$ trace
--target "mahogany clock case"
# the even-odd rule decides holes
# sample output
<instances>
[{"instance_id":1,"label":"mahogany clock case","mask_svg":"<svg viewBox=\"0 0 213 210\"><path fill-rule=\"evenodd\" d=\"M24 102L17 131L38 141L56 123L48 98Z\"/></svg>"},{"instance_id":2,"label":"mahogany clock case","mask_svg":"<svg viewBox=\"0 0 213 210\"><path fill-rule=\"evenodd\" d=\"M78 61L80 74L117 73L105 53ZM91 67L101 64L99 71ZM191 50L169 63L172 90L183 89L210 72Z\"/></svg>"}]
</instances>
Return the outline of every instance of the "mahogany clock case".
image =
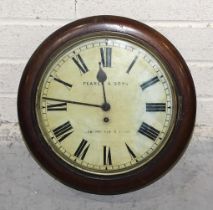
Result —
<instances>
[{"instance_id":1,"label":"mahogany clock case","mask_svg":"<svg viewBox=\"0 0 213 210\"><path fill-rule=\"evenodd\" d=\"M18 114L21 130L25 141L30 151L38 162L46 171L65 184L79 190L97 194L115 194L129 192L143 187L151 183L159 178L172 167L181 156L188 144L193 130L195 120L196 108L196 98L194 84L188 68L184 60L177 50L166 38L156 31L148 26L137 21L122 17L114 16L94 16L75 21L62 27L51 35L39 46L30 59L26 66L19 86L18 97ZM69 42L73 42L92 34L101 34L107 36L114 35L129 39L149 49L167 68L175 86L177 102L177 113L175 125L167 143L161 151L150 161L146 164L136 169L124 174L104 176L87 173L72 167L58 157L51 149L44 139L39 128L36 117L35 108L36 93L39 81L40 81L45 69L50 60L60 48Z\"/></svg>"}]
</instances>

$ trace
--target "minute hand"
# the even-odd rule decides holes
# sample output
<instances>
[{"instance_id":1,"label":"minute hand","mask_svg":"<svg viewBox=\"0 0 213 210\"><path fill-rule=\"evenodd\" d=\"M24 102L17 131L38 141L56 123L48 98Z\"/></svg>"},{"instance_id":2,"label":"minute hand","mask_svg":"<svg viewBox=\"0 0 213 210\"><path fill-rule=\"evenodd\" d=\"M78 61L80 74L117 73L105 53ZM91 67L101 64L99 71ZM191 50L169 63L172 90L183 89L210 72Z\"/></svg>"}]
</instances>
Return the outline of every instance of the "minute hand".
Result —
<instances>
[{"instance_id":1,"label":"minute hand","mask_svg":"<svg viewBox=\"0 0 213 210\"><path fill-rule=\"evenodd\" d=\"M80 102L68 100L60 99L45 97L41 97L44 99L52 101L55 101L68 103L80 105L89 106L102 108L102 105L93 104Z\"/></svg>"}]
</instances>

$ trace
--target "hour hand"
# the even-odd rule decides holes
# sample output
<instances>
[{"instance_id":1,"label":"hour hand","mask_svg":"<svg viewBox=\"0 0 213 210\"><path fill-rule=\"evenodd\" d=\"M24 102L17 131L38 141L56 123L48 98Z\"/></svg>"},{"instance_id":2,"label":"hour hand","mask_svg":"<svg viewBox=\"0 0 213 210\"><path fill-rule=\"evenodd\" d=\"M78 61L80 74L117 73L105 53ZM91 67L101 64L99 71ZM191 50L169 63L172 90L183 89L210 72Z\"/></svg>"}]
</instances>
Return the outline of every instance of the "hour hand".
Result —
<instances>
[{"instance_id":1,"label":"hour hand","mask_svg":"<svg viewBox=\"0 0 213 210\"><path fill-rule=\"evenodd\" d=\"M106 98L106 94L105 90L104 83L107 79L107 75L106 74L101 67L101 62L99 62L99 70L97 74L97 79L102 85L103 93L104 103L104 107L107 103L109 105L107 102Z\"/></svg>"}]
</instances>

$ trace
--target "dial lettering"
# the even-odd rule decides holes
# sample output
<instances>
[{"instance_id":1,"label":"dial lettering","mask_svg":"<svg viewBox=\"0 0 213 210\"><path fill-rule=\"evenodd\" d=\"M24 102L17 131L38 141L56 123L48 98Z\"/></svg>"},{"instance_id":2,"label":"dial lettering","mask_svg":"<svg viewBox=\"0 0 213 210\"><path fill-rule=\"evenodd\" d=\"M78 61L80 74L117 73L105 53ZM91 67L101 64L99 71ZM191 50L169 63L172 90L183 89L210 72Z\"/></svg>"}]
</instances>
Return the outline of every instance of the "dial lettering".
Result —
<instances>
[{"instance_id":1,"label":"dial lettering","mask_svg":"<svg viewBox=\"0 0 213 210\"><path fill-rule=\"evenodd\" d=\"M83 139L75 152L74 155L75 156L81 159L82 161L84 159L87 152L89 148L90 144L87 143L89 142Z\"/></svg>"},{"instance_id":2,"label":"dial lettering","mask_svg":"<svg viewBox=\"0 0 213 210\"><path fill-rule=\"evenodd\" d=\"M81 54L77 54L76 59L74 56L72 59L75 64L76 64L79 69L81 73L87 73L89 71L88 68L80 55Z\"/></svg>"},{"instance_id":3,"label":"dial lettering","mask_svg":"<svg viewBox=\"0 0 213 210\"><path fill-rule=\"evenodd\" d=\"M143 122L138 131L140 133L143 135L144 135L149 138L153 140L157 140L156 139L158 136L160 132L161 131L159 131L153 127L149 125L144 122Z\"/></svg>"},{"instance_id":4,"label":"dial lettering","mask_svg":"<svg viewBox=\"0 0 213 210\"><path fill-rule=\"evenodd\" d=\"M69 121L68 121L63 124L54 129L53 128L53 132L55 136L58 140L60 142L61 142L72 133L73 133L73 128Z\"/></svg>"},{"instance_id":5,"label":"dial lettering","mask_svg":"<svg viewBox=\"0 0 213 210\"><path fill-rule=\"evenodd\" d=\"M138 56L135 56L135 57L128 68L126 72L127 73L129 74L130 71L137 60L138 58Z\"/></svg>"},{"instance_id":6,"label":"dial lettering","mask_svg":"<svg viewBox=\"0 0 213 210\"><path fill-rule=\"evenodd\" d=\"M127 150L131 157L131 159L135 159L136 157L136 156L132 150L128 145L129 144L125 143Z\"/></svg>"},{"instance_id":7,"label":"dial lettering","mask_svg":"<svg viewBox=\"0 0 213 210\"><path fill-rule=\"evenodd\" d=\"M101 58L101 62L104 68L105 67L111 67L112 55L112 48L107 47L105 48L100 48Z\"/></svg>"},{"instance_id":8,"label":"dial lettering","mask_svg":"<svg viewBox=\"0 0 213 210\"><path fill-rule=\"evenodd\" d=\"M106 165L112 165L111 153L110 148L111 147L105 146L103 148L103 164Z\"/></svg>"},{"instance_id":9,"label":"dial lettering","mask_svg":"<svg viewBox=\"0 0 213 210\"><path fill-rule=\"evenodd\" d=\"M141 86L142 90L144 90L150 86L155 84L155 83L159 82L159 78L157 77L158 76L154 77L146 82L144 82Z\"/></svg>"},{"instance_id":10,"label":"dial lettering","mask_svg":"<svg viewBox=\"0 0 213 210\"><path fill-rule=\"evenodd\" d=\"M67 103L59 103L55 104L48 104L47 107L47 111L67 111Z\"/></svg>"},{"instance_id":11,"label":"dial lettering","mask_svg":"<svg viewBox=\"0 0 213 210\"><path fill-rule=\"evenodd\" d=\"M58 78L55 78L54 76L54 80L57 81L57 82L62 84L70 88L72 87L72 84L70 84Z\"/></svg>"},{"instance_id":12,"label":"dial lettering","mask_svg":"<svg viewBox=\"0 0 213 210\"><path fill-rule=\"evenodd\" d=\"M149 112L165 112L166 108L166 104L164 103L146 103L146 111Z\"/></svg>"}]
</instances>

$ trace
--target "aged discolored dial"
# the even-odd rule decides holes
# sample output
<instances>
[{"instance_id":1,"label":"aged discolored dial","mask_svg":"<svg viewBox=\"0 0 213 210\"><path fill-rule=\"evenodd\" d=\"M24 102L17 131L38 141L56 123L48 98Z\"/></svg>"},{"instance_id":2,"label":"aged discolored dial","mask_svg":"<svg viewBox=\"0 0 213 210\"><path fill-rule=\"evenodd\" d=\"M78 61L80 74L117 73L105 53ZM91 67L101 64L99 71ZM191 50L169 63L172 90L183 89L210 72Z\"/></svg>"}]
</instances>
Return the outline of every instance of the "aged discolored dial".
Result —
<instances>
[{"instance_id":1,"label":"aged discolored dial","mask_svg":"<svg viewBox=\"0 0 213 210\"><path fill-rule=\"evenodd\" d=\"M36 110L37 120L42 133L46 141L58 157L62 159L75 168L91 173L104 175L125 173L139 167L157 155L167 141L173 127L176 115L176 99L173 84L165 66L147 49L127 39L122 39L115 36L97 36L90 37L73 44L67 44L64 48L60 49L46 68L37 90L36 101Z\"/></svg>"}]
</instances>

